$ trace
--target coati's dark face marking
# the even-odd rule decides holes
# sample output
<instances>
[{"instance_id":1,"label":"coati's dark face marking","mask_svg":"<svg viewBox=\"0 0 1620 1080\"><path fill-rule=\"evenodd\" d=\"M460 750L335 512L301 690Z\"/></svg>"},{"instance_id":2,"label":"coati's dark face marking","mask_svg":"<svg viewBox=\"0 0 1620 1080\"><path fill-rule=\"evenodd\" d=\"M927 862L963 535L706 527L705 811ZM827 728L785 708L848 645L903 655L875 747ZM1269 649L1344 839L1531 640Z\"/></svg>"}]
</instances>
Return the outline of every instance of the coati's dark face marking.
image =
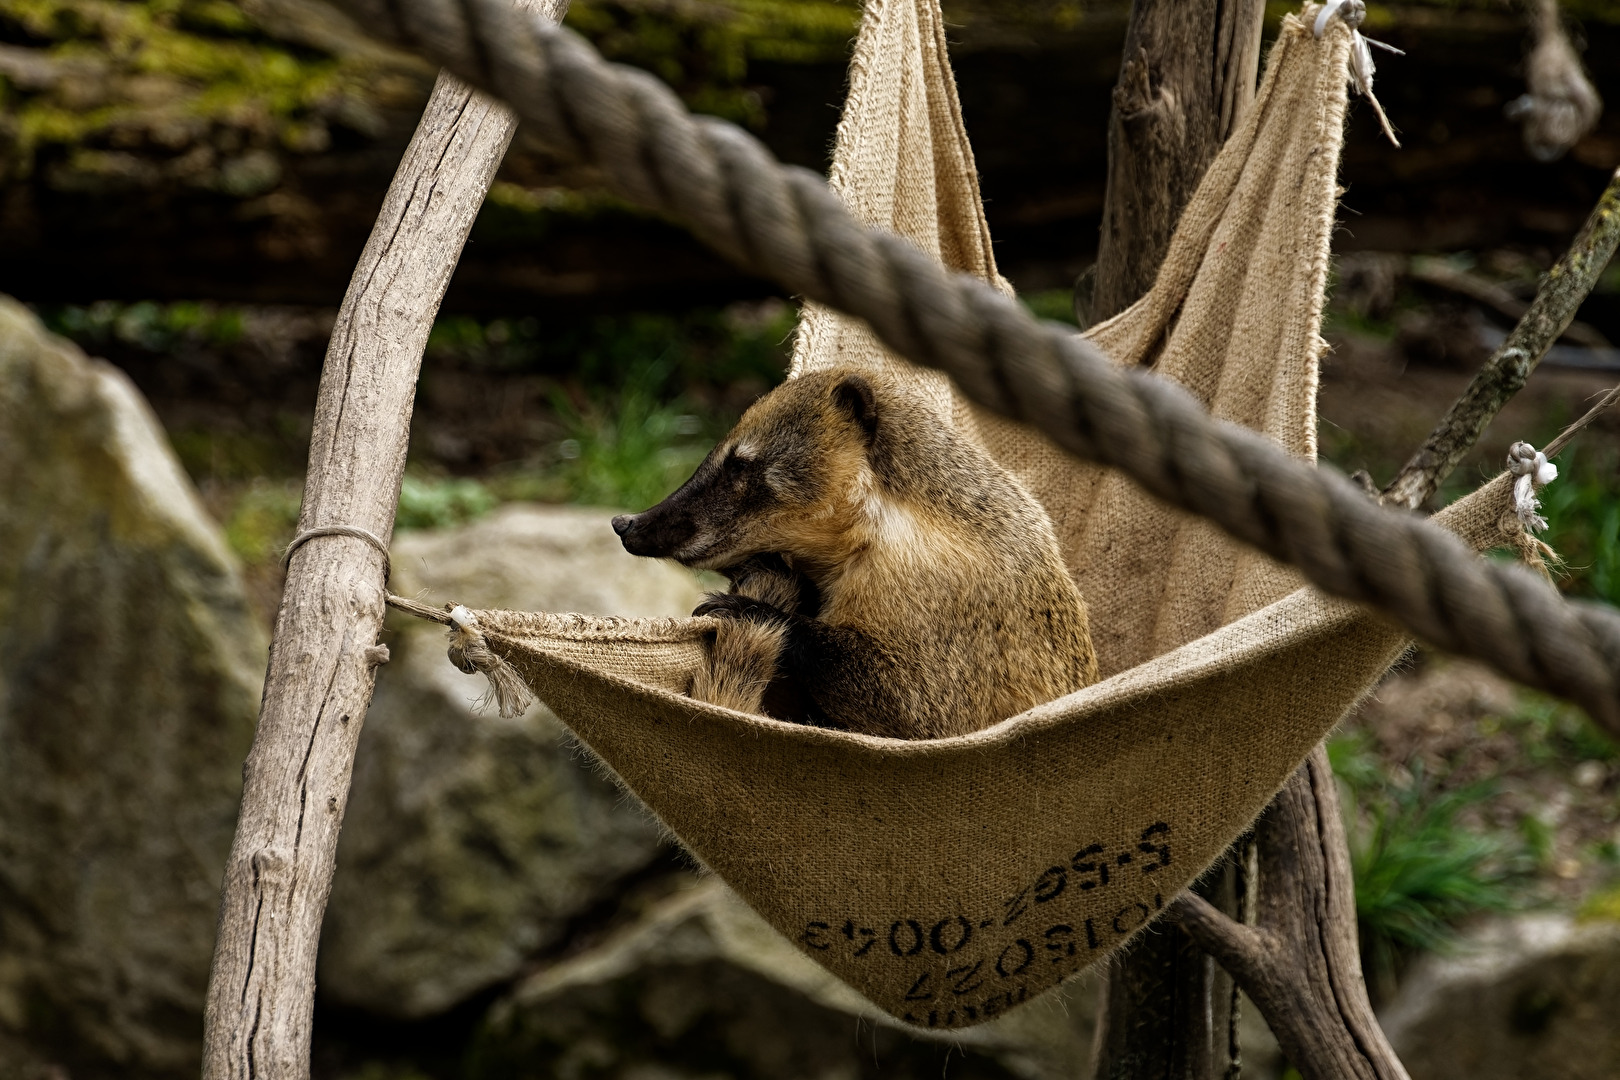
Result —
<instances>
[{"instance_id":1,"label":"coati's dark face marking","mask_svg":"<svg viewBox=\"0 0 1620 1080\"><path fill-rule=\"evenodd\" d=\"M612 524L629 553L672 559L697 569L723 569L762 552L808 553L846 531L864 478L870 476L866 455L879 426L879 407L871 384L859 374L824 371L795 378L754 403L735 428L705 459L690 479L664 501L642 513L615 517Z\"/></svg>"}]
</instances>

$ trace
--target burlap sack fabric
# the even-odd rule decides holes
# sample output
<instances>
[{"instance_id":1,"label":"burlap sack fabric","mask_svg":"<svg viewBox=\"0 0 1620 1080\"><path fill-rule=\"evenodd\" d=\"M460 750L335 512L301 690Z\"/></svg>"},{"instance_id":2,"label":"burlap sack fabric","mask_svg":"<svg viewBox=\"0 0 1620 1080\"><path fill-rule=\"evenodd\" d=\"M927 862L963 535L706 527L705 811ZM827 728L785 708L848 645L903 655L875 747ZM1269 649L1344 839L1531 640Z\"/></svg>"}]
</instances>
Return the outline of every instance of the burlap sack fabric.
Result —
<instances>
[{"instance_id":1,"label":"burlap sack fabric","mask_svg":"<svg viewBox=\"0 0 1620 1080\"><path fill-rule=\"evenodd\" d=\"M1075 461L1032 432L964 404L941 376L912 370L878 346L863 326L811 305L796 348L794 373L834 362L901 366L949 421L975 433L1049 508L1087 602L1105 681L972 736L906 743L786 724L722 709L684 697L714 624L708 619L643 621L479 611L484 640L696 855L801 948L893 1016L928 1027L968 1026L1016 1007L1104 956L1146 923L1244 829L1314 745L1405 648L1403 637L1373 615L1298 587L1289 572L1143 495L1122 477ZM1150 364L1194 389L1219 416L1260 429L1297 454L1313 455L1319 334L1345 107L1349 31L1335 19L1320 41L1294 17L1286 18L1254 104L1185 211L1154 290L1131 309L1089 332L1120 364ZM935 0L869 0L854 59L849 100L839 133L832 181L865 221L901 232L954 267L998 281ZM1479 548L1504 542L1498 526L1510 486L1499 479L1442 516Z\"/></svg>"}]
</instances>

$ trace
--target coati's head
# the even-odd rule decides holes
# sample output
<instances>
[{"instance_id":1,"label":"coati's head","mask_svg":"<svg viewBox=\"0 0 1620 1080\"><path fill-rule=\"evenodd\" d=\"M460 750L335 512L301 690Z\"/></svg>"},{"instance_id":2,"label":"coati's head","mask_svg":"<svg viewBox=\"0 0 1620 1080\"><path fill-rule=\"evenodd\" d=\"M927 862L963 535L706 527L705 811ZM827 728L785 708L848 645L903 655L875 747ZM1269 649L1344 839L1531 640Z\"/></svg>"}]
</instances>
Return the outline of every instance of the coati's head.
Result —
<instances>
[{"instance_id":1,"label":"coati's head","mask_svg":"<svg viewBox=\"0 0 1620 1080\"><path fill-rule=\"evenodd\" d=\"M848 553L839 549L850 543L850 530L872 482L870 456L882 425L884 388L867 375L848 369L834 369L793 378L756 402L681 487L662 502L640 514L616 516L612 524L629 553L670 558L698 569L724 569L760 552L778 552L791 557L802 571L814 572L816 562L836 562Z\"/></svg>"}]
</instances>

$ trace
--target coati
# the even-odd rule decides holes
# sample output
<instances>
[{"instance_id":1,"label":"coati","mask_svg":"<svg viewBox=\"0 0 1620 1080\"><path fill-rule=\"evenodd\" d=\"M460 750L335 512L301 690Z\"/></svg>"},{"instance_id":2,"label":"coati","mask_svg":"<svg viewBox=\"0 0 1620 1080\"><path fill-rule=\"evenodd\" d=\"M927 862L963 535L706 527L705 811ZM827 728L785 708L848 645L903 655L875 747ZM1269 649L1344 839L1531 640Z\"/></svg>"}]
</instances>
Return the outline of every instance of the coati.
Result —
<instances>
[{"instance_id":1,"label":"coati","mask_svg":"<svg viewBox=\"0 0 1620 1080\"><path fill-rule=\"evenodd\" d=\"M731 593L710 593L694 612L726 619L713 649L714 667L699 677L693 696L786 719L890 737L935 738L972 732L1087 685L1098 677L1084 603L1063 562L1049 518L1034 498L976 444L960 435L893 378L870 372L836 368L797 376L758 400L677 491L646 512L613 518L613 527L632 554L672 558L690 567L722 571L733 580Z\"/></svg>"}]
</instances>

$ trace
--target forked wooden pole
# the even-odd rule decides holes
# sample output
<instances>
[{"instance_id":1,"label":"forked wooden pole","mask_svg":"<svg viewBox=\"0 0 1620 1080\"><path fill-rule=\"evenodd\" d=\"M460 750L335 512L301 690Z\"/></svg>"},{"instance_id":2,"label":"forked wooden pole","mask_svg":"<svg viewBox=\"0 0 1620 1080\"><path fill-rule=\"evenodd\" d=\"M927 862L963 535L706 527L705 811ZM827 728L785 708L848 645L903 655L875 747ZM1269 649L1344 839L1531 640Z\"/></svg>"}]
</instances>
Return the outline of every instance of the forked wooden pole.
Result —
<instances>
[{"instance_id":1,"label":"forked wooden pole","mask_svg":"<svg viewBox=\"0 0 1620 1080\"><path fill-rule=\"evenodd\" d=\"M302 1080L309 1072L317 948L361 725L371 700L376 666L387 658L377 641L384 615L385 554L357 535L321 535L304 542L292 555L274 633L258 728L245 768L241 810L224 880L206 1011L203 1075L206 1080ZM432 324L466 238L516 128L513 112L442 72L354 273L329 344L318 396L298 534L334 525L366 531L386 544L392 533L421 358ZM523 5L559 20L568 0L536 0Z\"/></svg>"},{"instance_id":2,"label":"forked wooden pole","mask_svg":"<svg viewBox=\"0 0 1620 1080\"><path fill-rule=\"evenodd\" d=\"M1233 920L1191 890L1171 905L1168 915L1242 985L1265 1017L1289 1062L1308 1080L1409 1080L1408 1073L1390 1046L1370 1006L1360 965L1353 877L1335 781L1324 747L1319 744L1271 803L1255 827L1260 869L1256 926Z\"/></svg>"}]
</instances>

